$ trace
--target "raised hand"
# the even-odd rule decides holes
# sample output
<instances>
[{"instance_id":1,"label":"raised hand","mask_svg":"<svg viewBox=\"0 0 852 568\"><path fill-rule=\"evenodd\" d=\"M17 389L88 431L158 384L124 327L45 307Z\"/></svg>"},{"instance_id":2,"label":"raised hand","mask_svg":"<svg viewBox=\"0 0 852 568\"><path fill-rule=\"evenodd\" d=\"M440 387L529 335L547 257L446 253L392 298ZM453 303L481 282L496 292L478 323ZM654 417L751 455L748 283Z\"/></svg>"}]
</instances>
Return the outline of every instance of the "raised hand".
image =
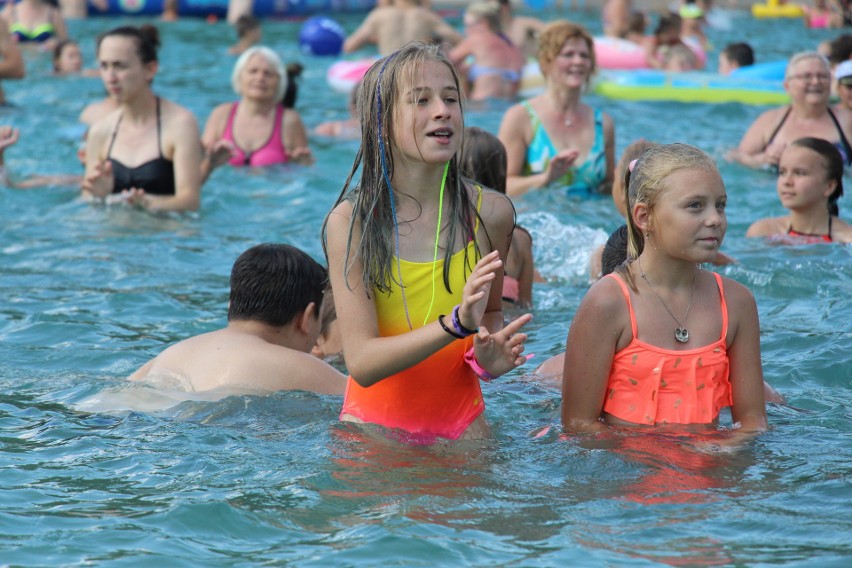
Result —
<instances>
[{"instance_id":1,"label":"raised hand","mask_svg":"<svg viewBox=\"0 0 852 568\"><path fill-rule=\"evenodd\" d=\"M490 292L491 284L497 275L497 271L502 267L502 263L496 250L483 257L476 265L468 277L462 293L462 301L459 307L459 320L464 327L472 330L478 327L485 313Z\"/></svg>"},{"instance_id":2,"label":"raised hand","mask_svg":"<svg viewBox=\"0 0 852 568\"><path fill-rule=\"evenodd\" d=\"M220 139L206 148L207 155L210 165L211 171L227 163L233 155L235 150L233 143L227 140Z\"/></svg>"},{"instance_id":3,"label":"raised hand","mask_svg":"<svg viewBox=\"0 0 852 568\"><path fill-rule=\"evenodd\" d=\"M564 176L573 165L580 153L576 150L563 150L551 159L547 166L545 172L548 185Z\"/></svg>"},{"instance_id":4,"label":"raised hand","mask_svg":"<svg viewBox=\"0 0 852 568\"><path fill-rule=\"evenodd\" d=\"M18 129L7 125L0 126L0 154L7 148L15 144L19 138L19 133Z\"/></svg>"},{"instance_id":5,"label":"raised hand","mask_svg":"<svg viewBox=\"0 0 852 568\"><path fill-rule=\"evenodd\" d=\"M492 375L499 376L525 363L530 356L524 356L524 343L528 337L526 333L518 333L520 329L532 319L532 314L524 314L511 322L498 332L492 334L481 325L479 331L474 337L474 351L476 360L482 368Z\"/></svg>"},{"instance_id":6,"label":"raised hand","mask_svg":"<svg viewBox=\"0 0 852 568\"><path fill-rule=\"evenodd\" d=\"M82 182L82 189L98 197L106 197L111 193L114 185L114 176L112 170L112 166L110 160L104 160L95 166L95 171L90 175L85 176Z\"/></svg>"}]
</instances>

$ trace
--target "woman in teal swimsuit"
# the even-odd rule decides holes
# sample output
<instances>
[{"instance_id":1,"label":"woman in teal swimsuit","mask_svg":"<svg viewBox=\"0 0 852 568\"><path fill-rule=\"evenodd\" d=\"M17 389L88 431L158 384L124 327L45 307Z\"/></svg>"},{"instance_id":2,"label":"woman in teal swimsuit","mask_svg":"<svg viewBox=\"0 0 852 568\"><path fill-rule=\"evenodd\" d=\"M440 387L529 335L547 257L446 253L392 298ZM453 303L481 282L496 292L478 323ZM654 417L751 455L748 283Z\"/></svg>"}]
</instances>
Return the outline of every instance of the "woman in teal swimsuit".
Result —
<instances>
[{"instance_id":1,"label":"woman in teal swimsuit","mask_svg":"<svg viewBox=\"0 0 852 568\"><path fill-rule=\"evenodd\" d=\"M613 121L608 115L583 103L581 98L595 69L595 61L592 36L581 26L565 21L550 23L541 33L539 46L539 64L546 81L546 92L510 108L503 117L498 136L508 150L507 193L515 198L532 190L557 184L571 192L610 194L615 163L614 148L615 133Z\"/></svg>"}]
</instances>

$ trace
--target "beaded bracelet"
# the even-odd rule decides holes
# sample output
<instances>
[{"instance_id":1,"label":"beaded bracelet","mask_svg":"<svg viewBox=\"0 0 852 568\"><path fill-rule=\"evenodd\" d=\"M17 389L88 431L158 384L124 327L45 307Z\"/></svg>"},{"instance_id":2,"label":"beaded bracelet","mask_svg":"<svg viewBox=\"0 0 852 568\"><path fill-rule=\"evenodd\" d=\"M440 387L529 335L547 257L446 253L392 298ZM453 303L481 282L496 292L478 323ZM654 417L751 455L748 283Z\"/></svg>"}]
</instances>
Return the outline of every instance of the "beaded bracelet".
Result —
<instances>
[{"instance_id":1,"label":"beaded bracelet","mask_svg":"<svg viewBox=\"0 0 852 568\"><path fill-rule=\"evenodd\" d=\"M458 312L459 312L460 305L456 305L453 309L452 314L452 319L453 325L457 333L464 337L478 333L479 329L478 327L473 330L467 328L461 323Z\"/></svg>"},{"instance_id":2,"label":"beaded bracelet","mask_svg":"<svg viewBox=\"0 0 852 568\"><path fill-rule=\"evenodd\" d=\"M497 378L499 375L493 375L482 368L476 359L474 349L472 346L466 353L465 351L464 360L479 378L487 382Z\"/></svg>"},{"instance_id":3,"label":"beaded bracelet","mask_svg":"<svg viewBox=\"0 0 852 568\"><path fill-rule=\"evenodd\" d=\"M458 339L464 339L465 337L449 328L444 322L443 319L446 315L442 314L438 316L438 321L441 326L445 332Z\"/></svg>"}]
</instances>

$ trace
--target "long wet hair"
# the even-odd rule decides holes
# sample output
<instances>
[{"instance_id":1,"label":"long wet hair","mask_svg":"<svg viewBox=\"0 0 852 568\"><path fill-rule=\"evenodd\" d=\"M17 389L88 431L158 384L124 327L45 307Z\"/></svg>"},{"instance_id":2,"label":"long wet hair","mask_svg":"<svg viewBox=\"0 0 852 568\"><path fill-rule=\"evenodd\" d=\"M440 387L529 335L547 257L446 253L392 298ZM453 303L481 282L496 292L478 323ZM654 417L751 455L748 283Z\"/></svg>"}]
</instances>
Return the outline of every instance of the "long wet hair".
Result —
<instances>
[{"instance_id":1,"label":"long wet hair","mask_svg":"<svg viewBox=\"0 0 852 568\"><path fill-rule=\"evenodd\" d=\"M417 69L427 62L439 62L450 69L460 97L462 92L458 72L437 46L418 42L411 42L395 52L379 60L370 67L360 84L357 99L357 108L361 129L361 143L350 172L332 210L345 201L350 201L353 207L343 271L347 278L355 258L363 263L363 283L368 294L374 290L389 294L395 285L402 286L394 260L398 239L395 198L392 191L402 192L390 186L394 170L396 141L393 126L399 119L399 106L407 103L401 99L408 86L415 84ZM446 243L443 268L443 279L446 290L452 292L449 279L450 261L457 243L474 242L476 259L481 257L475 234L475 224L480 217L475 204L463 183L457 154L449 162L445 187L445 198L449 203L449 213L446 228L449 238ZM477 261L469 258L466 246L464 256L465 275ZM323 245L327 256L327 217L322 228ZM353 248L353 235L356 225L360 226L359 242ZM353 180L360 167L361 181L356 186ZM463 132L456 132L457 136L463 137ZM408 129L412 125L400 125Z\"/></svg>"},{"instance_id":2,"label":"long wet hair","mask_svg":"<svg viewBox=\"0 0 852 568\"><path fill-rule=\"evenodd\" d=\"M669 176L678 171L688 169L696 169L710 171L719 175L718 169L711 157L698 148L682 143L656 145L644 151L631 168L627 169L625 176L626 197L628 206L627 215L627 255L625 263L618 267L617 271L635 291L636 287L629 269L629 263L639 257L644 249L645 237L637 227L633 218L633 209L637 203L644 203L652 213L660 197L668 187L666 182Z\"/></svg>"},{"instance_id":3,"label":"long wet hair","mask_svg":"<svg viewBox=\"0 0 852 568\"><path fill-rule=\"evenodd\" d=\"M832 194L828 197L827 204L828 211L831 216L839 216L839 211L838 200L843 194L843 181L844 165L843 158L835 145L823 139L814 137L803 137L792 142L789 146L805 148L813 151L820 155L824 163L826 174L826 181L835 181L835 189Z\"/></svg>"}]
</instances>

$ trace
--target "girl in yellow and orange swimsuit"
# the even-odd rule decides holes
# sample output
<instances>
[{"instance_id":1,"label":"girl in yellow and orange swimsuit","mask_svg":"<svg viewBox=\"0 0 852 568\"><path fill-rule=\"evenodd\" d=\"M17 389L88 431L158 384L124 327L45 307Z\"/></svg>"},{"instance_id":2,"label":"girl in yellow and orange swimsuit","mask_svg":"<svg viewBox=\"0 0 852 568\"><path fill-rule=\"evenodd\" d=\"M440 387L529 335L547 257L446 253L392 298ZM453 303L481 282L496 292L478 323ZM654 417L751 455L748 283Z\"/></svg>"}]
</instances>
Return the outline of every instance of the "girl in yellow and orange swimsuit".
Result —
<instances>
[{"instance_id":1,"label":"girl in yellow and orange swimsuit","mask_svg":"<svg viewBox=\"0 0 852 568\"><path fill-rule=\"evenodd\" d=\"M722 179L712 159L696 148L681 143L651 147L634 163L628 187L628 259L612 274L596 281L582 301L569 330L563 375L562 425L568 432L593 432L612 426L660 426L665 424L715 430L721 408L730 406L737 435L730 440L745 438L767 428L757 312L753 295L740 283L700 268L699 263L713 262L727 228L725 209L727 197Z\"/></svg>"},{"instance_id":2,"label":"girl in yellow and orange swimsuit","mask_svg":"<svg viewBox=\"0 0 852 568\"><path fill-rule=\"evenodd\" d=\"M514 225L514 210L507 197L462 181L457 160L464 130L458 73L437 47L413 43L376 62L365 75L358 94L358 113L361 124L361 146L343 190L324 225L324 243L349 377L340 419L384 426L390 436L415 445L484 435L486 430L479 379L489 379L514 369L527 359L522 354L526 335L518 331L532 318L528 313L503 327L501 296L503 265ZM352 181L359 168L361 177L357 187Z\"/></svg>"}]
</instances>

